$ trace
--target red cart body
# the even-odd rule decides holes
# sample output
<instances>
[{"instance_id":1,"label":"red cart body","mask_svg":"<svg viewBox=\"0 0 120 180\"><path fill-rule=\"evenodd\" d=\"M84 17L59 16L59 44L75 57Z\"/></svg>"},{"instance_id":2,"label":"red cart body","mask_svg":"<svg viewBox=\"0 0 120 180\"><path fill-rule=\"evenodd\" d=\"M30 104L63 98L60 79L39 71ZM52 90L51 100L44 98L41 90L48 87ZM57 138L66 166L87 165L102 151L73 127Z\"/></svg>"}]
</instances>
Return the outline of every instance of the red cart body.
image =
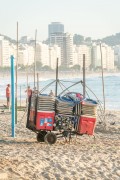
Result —
<instances>
[{"instance_id":1,"label":"red cart body","mask_svg":"<svg viewBox=\"0 0 120 180\"><path fill-rule=\"evenodd\" d=\"M53 111L37 111L36 125L36 129L39 130L48 130L49 131L53 130L54 119L55 117L55 112Z\"/></svg>"},{"instance_id":2,"label":"red cart body","mask_svg":"<svg viewBox=\"0 0 120 180\"><path fill-rule=\"evenodd\" d=\"M79 134L83 134L94 135L94 130L96 121L96 117L84 116L81 115L79 120L78 131Z\"/></svg>"}]
</instances>

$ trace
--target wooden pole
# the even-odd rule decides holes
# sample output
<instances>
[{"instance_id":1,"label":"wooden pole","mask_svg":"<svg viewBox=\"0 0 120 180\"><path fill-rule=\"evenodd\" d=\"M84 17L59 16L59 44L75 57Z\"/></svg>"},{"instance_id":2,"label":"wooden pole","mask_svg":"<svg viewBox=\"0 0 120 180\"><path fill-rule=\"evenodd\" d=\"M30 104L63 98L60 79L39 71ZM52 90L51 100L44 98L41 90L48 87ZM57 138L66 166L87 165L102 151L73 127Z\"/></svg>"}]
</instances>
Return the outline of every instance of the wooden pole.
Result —
<instances>
[{"instance_id":1,"label":"wooden pole","mask_svg":"<svg viewBox=\"0 0 120 180\"><path fill-rule=\"evenodd\" d=\"M17 24L17 50L16 63L16 87L15 100L15 110L16 108L15 113L15 122L17 125L17 93L18 83L17 85L18 81L17 83L18 79L18 21Z\"/></svg>"},{"instance_id":2,"label":"wooden pole","mask_svg":"<svg viewBox=\"0 0 120 180\"><path fill-rule=\"evenodd\" d=\"M39 93L39 73L37 73L37 96Z\"/></svg>"},{"instance_id":3,"label":"wooden pole","mask_svg":"<svg viewBox=\"0 0 120 180\"><path fill-rule=\"evenodd\" d=\"M36 79L36 43L37 33L37 29L35 32L35 45L34 58L34 87L35 89Z\"/></svg>"},{"instance_id":4,"label":"wooden pole","mask_svg":"<svg viewBox=\"0 0 120 180\"><path fill-rule=\"evenodd\" d=\"M85 79L85 54L83 54L83 96L85 99L85 82L86 84Z\"/></svg>"},{"instance_id":5,"label":"wooden pole","mask_svg":"<svg viewBox=\"0 0 120 180\"><path fill-rule=\"evenodd\" d=\"M28 111L28 66L29 58L29 54L28 56L27 69L26 74L27 82L27 86L26 90L27 94L26 99L26 106Z\"/></svg>"},{"instance_id":6,"label":"wooden pole","mask_svg":"<svg viewBox=\"0 0 120 180\"><path fill-rule=\"evenodd\" d=\"M104 80L103 67L103 61L102 54L102 50L101 41L100 43L100 48L101 58L101 62L102 76L102 85L103 95L104 109L104 115L105 113L105 95L104 84Z\"/></svg>"},{"instance_id":7,"label":"wooden pole","mask_svg":"<svg viewBox=\"0 0 120 180\"><path fill-rule=\"evenodd\" d=\"M21 84L20 86L20 108L21 106Z\"/></svg>"},{"instance_id":8,"label":"wooden pole","mask_svg":"<svg viewBox=\"0 0 120 180\"><path fill-rule=\"evenodd\" d=\"M55 93L55 97L57 97L58 84L58 59L57 57L56 68L56 80Z\"/></svg>"}]
</instances>

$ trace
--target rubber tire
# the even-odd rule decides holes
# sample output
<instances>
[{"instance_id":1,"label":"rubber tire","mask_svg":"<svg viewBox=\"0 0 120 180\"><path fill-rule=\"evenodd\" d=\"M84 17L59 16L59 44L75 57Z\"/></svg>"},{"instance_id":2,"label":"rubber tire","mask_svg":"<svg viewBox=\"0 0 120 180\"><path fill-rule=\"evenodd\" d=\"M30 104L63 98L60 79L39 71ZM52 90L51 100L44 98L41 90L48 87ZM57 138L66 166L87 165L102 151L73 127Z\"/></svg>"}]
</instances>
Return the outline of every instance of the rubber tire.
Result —
<instances>
[{"instance_id":1,"label":"rubber tire","mask_svg":"<svg viewBox=\"0 0 120 180\"><path fill-rule=\"evenodd\" d=\"M56 133L55 135L53 132L50 132L46 134L44 138L44 140L46 143L51 145L56 143L57 139Z\"/></svg>"},{"instance_id":2,"label":"rubber tire","mask_svg":"<svg viewBox=\"0 0 120 180\"><path fill-rule=\"evenodd\" d=\"M37 141L40 142L44 142L44 138L47 133L46 131L42 131L38 133L37 136Z\"/></svg>"}]
</instances>

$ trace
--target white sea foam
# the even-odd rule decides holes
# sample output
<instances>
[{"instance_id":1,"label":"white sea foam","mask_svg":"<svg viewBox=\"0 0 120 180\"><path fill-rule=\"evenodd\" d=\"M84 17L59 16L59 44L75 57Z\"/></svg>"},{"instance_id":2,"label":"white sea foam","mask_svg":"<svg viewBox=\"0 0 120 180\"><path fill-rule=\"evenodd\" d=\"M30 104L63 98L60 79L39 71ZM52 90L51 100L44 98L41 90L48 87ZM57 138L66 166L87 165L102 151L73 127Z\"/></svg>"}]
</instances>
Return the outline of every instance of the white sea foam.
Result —
<instances>
[{"instance_id":1,"label":"white sea foam","mask_svg":"<svg viewBox=\"0 0 120 180\"><path fill-rule=\"evenodd\" d=\"M109 109L120 109L119 95L120 93L120 73L108 73L110 74L105 74L104 79L105 88L105 92L106 108ZM100 73L96 73L98 74L92 74L86 75L86 85L93 91L91 92L87 87L86 90L88 94L89 94L90 98L96 99L92 92L93 92L96 94L97 98L103 101L103 97L102 80ZM79 80L82 80L82 75L78 76L75 75L71 76L69 74L69 77L64 74L62 74L61 76L60 74L60 79L64 81L61 81L63 85L59 86L58 87L58 94L62 91L61 86L64 90L64 87L67 87L73 84L69 81L71 81L75 82ZM23 74L18 76L18 98L20 98L20 87L21 89L21 95L22 99L25 99L26 97L25 90L27 87L27 77ZM0 99L5 99L5 93L6 85L11 82L11 78L10 76L5 74L5 75L0 76ZM44 73L43 75L39 76L39 90L40 90L45 86L54 80L55 80L55 74L50 75ZM82 93L83 89L81 84L78 85L71 88L71 91L78 91ZM29 75L28 78L28 83L33 89L34 83L34 79L33 75ZM49 93L51 89L54 91L55 91L55 83L54 83L43 92L45 93ZM65 81L69 80L68 81L68 82Z\"/></svg>"}]
</instances>

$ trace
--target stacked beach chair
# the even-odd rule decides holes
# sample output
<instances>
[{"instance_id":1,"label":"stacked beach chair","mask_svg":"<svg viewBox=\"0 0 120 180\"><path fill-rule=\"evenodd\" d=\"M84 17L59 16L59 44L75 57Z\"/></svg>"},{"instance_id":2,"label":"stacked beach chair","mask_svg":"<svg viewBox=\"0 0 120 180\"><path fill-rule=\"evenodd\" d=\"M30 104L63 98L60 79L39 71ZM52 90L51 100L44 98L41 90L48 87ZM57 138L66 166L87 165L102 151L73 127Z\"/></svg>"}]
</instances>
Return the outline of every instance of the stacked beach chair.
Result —
<instances>
[{"instance_id":1,"label":"stacked beach chair","mask_svg":"<svg viewBox=\"0 0 120 180\"><path fill-rule=\"evenodd\" d=\"M87 116L96 117L97 115L97 104L95 104L83 101L81 104L81 114L85 116Z\"/></svg>"},{"instance_id":2,"label":"stacked beach chair","mask_svg":"<svg viewBox=\"0 0 120 180\"><path fill-rule=\"evenodd\" d=\"M42 111L54 111L55 109L55 97L47 95L40 95L38 96L37 105L37 110Z\"/></svg>"},{"instance_id":3,"label":"stacked beach chair","mask_svg":"<svg viewBox=\"0 0 120 180\"><path fill-rule=\"evenodd\" d=\"M57 114L71 115L73 115L73 107L76 105L72 102L70 102L62 100L58 98L57 97L56 104L56 110Z\"/></svg>"}]
</instances>

